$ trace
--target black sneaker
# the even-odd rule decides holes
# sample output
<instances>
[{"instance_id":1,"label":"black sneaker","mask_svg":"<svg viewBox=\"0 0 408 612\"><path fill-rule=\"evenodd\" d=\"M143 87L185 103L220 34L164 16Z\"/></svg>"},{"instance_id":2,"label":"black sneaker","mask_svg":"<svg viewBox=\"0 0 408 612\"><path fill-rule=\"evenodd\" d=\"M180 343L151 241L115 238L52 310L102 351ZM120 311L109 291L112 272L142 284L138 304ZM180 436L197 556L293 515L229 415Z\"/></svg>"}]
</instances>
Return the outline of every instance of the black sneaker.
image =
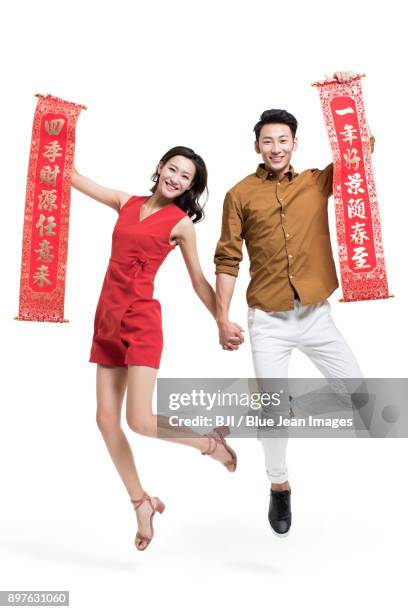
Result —
<instances>
[{"instance_id":1,"label":"black sneaker","mask_svg":"<svg viewBox=\"0 0 408 612\"><path fill-rule=\"evenodd\" d=\"M285 537L288 535L291 525L291 500L290 502L291 491L289 487L289 490L279 491L270 490L270 502L268 516L269 522L275 534L280 537Z\"/></svg>"}]
</instances>

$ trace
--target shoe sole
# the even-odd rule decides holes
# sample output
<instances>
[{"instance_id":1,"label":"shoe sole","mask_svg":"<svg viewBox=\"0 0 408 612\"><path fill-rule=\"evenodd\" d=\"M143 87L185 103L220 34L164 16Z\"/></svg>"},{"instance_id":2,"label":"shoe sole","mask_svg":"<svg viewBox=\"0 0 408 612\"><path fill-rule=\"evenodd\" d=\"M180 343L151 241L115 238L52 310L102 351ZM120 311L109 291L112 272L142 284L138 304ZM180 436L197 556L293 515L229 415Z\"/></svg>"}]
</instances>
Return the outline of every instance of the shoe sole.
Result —
<instances>
[{"instance_id":1,"label":"shoe sole","mask_svg":"<svg viewBox=\"0 0 408 612\"><path fill-rule=\"evenodd\" d=\"M277 532L271 527L271 529L275 536L279 538L284 538L288 536L290 532L290 527L288 531L282 534L281 534Z\"/></svg>"}]
</instances>

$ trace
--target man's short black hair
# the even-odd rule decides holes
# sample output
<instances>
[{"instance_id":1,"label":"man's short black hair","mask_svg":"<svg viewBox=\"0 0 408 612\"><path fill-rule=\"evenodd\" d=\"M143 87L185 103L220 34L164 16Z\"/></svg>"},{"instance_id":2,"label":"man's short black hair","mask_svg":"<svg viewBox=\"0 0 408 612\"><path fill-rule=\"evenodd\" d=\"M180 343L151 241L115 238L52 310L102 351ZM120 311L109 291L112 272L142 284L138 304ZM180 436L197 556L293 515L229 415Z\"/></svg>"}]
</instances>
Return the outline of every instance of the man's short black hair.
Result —
<instances>
[{"instance_id":1,"label":"man's short black hair","mask_svg":"<svg viewBox=\"0 0 408 612\"><path fill-rule=\"evenodd\" d=\"M256 140L258 143L261 129L264 125L268 124L279 123L288 125L291 131L293 138L295 138L298 123L295 117L291 114L285 110L279 109L269 109L271 110L266 110L261 114L260 119L254 127L254 131L256 136Z\"/></svg>"}]
</instances>

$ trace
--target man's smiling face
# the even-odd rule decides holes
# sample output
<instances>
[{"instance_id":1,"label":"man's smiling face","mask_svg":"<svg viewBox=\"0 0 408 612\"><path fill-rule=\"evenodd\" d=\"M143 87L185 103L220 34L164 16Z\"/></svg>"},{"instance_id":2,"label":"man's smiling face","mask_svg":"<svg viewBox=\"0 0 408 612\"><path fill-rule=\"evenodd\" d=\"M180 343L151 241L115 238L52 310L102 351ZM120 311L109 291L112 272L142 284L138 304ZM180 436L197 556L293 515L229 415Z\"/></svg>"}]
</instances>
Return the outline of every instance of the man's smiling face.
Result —
<instances>
[{"instance_id":1,"label":"man's smiling face","mask_svg":"<svg viewBox=\"0 0 408 612\"><path fill-rule=\"evenodd\" d=\"M259 136L259 141L255 141L255 151L261 155L267 169L271 170L276 174L282 174L289 170L292 154L297 149L297 138L293 136L289 125L278 123L270 123L262 126Z\"/></svg>"}]
</instances>

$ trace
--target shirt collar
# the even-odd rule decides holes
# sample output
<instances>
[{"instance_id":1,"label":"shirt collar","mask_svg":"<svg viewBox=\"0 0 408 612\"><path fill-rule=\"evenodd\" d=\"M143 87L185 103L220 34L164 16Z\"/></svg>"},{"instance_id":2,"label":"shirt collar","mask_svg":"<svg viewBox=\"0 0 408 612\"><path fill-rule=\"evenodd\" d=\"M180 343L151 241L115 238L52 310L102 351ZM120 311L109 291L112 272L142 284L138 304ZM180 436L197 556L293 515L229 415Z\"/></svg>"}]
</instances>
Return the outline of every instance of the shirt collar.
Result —
<instances>
[{"instance_id":1,"label":"shirt collar","mask_svg":"<svg viewBox=\"0 0 408 612\"><path fill-rule=\"evenodd\" d=\"M256 172L256 176L260 178L262 178L261 179L263 183L266 179L270 179L269 180L273 178L271 172L267 169L266 168L264 163L262 163L258 165ZM289 169L285 174L285 176L287 176L289 181L293 179L297 174L294 169L292 165L291 164Z\"/></svg>"}]
</instances>

